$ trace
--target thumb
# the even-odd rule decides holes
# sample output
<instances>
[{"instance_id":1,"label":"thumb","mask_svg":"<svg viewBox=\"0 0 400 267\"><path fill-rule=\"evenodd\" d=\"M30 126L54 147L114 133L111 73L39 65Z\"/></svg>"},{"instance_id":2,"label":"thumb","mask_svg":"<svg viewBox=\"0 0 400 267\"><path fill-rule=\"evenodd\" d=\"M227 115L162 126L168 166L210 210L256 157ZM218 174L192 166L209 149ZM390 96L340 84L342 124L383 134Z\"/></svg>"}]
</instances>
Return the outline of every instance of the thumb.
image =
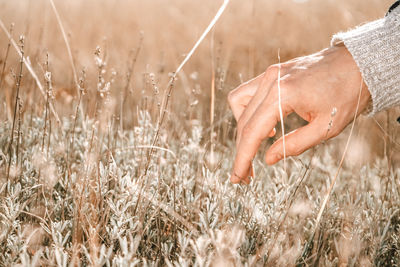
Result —
<instances>
[{"instance_id":1,"label":"thumb","mask_svg":"<svg viewBox=\"0 0 400 267\"><path fill-rule=\"evenodd\" d=\"M295 156L299 155L310 148L314 146L319 144L325 137L328 125L325 120L320 119L316 119L311 122L305 126L295 130L285 135L285 148L286 156ZM284 155L283 150L283 139L281 136L268 150L265 156L265 160L268 165L272 165L283 159Z\"/></svg>"}]
</instances>

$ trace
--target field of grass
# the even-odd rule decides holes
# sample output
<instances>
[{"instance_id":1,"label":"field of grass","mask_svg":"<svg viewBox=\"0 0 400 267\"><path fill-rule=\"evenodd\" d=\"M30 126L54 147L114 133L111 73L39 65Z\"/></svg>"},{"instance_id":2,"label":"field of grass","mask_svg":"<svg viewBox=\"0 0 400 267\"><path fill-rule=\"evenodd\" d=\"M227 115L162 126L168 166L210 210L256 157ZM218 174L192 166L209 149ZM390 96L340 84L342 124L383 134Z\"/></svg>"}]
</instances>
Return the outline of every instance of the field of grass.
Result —
<instances>
[{"instance_id":1,"label":"field of grass","mask_svg":"<svg viewBox=\"0 0 400 267\"><path fill-rule=\"evenodd\" d=\"M278 48L283 61L328 47L331 34L383 16L392 1L383 0L232 0L215 26L171 84L171 77L214 16L223 1L157 0L85 0L56 1L46 0L0 0L0 67L0 266L330 266L396 266L400 263L400 126L396 122L400 109L383 112L372 118L357 118L343 166L339 165L351 132L347 128L341 135L297 157L288 159L286 171L281 163L271 167L263 163L263 152L275 139L267 140L254 162L256 174L250 185L232 185L229 180L235 149L235 122L226 101L228 92L278 61ZM322 203L337 172L337 180L321 219L317 220ZM295 115L285 119L286 132L304 123Z\"/></svg>"}]
</instances>

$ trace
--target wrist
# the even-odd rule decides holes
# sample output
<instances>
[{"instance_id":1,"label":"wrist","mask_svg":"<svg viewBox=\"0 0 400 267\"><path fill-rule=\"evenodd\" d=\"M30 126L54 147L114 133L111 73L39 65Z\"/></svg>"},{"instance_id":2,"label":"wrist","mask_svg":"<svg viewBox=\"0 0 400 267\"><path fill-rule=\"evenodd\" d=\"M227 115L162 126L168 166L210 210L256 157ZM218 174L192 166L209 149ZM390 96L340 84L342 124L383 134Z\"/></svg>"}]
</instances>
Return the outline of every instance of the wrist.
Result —
<instances>
[{"instance_id":1,"label":"wrist","mask_svg":"<svg viewBox=\"0 0 400 267\"><path fill-rule=\"evenodd\" d=\"M351 72L355 72L359 80L359 86L352 88L355 91L357 91L357 97L359 91L361 95L359 97L360 101L358 114L367 114L371 112L373 108L371 94L366 83L365 82L358 66L352 55L345 45L343 41L339 41L332 44L332 49L339 49L344 55L344 65L348 65L347 71ZM358 103L358 98L357 101Z\"/></svg>"}]
</instances>

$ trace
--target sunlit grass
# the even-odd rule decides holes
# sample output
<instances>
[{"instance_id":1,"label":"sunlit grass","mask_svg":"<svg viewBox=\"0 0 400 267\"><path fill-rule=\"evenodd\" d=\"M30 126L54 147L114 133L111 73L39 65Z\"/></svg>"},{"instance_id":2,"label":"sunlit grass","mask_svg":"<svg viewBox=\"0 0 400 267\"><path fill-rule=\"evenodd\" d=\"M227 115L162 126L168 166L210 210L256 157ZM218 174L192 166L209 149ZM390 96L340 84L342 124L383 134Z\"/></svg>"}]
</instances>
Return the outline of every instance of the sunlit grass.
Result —
<instances>
[{"instance_id":1,"label":"sunlit grass","mask_svg":"<svg viewBox=\"0 0 400 267\"><path fill-rule=\"evenodd\" d=\"M211 35L201 45L176 78L162 127L158 123L163 108L164 90L173 73L223 2L206 1L202 4L176 0L168 4L159 0L131 3L105 0L101 2L55 1L64 25L75 71L73 71L64 40L50 4L46 1L1 2L0 18L7 24L16 22L12 34L18 46L19 35L24 34L24 51L43 88L43 96L25 66L20 70L20 57L12 47L8 50L9 39L2 33L0 47L1 67L5 69L1 77L0 100L0 266L43 266L154 266L293 266L298 262L306 244L311 248L307 255L306 264L325 266L393 266L400 260L399 225L400 194L399 128L395 121L396 110L381 114L374 120L360 118L356 123L343 166L314 238L310 241L321 204L338 169L349 131L296 158L288 158L284 169L283 162L268 168L261 155L272 140L266 141L254 162L257 178L248 186L230 184L229 179L235 147L235 123L225 100L227 93L241 82L264 70L269 64L277 62L278 47L283 60L313 51L329 44L329 36L334 32L383 15L386 6L380 1L338 1L334 3L317 1L295 2L289 1L253 2L245 6L239 1L232 1ZM285 122L285 132L303 123L297 117L289 117ZM210 109L210 90L216 105ZM17 87L18 76L22 78L21 86ZM36 16L42 9L45 16ZM153 143L158 128L158 140Z\"/></svg>"}]
</instances>

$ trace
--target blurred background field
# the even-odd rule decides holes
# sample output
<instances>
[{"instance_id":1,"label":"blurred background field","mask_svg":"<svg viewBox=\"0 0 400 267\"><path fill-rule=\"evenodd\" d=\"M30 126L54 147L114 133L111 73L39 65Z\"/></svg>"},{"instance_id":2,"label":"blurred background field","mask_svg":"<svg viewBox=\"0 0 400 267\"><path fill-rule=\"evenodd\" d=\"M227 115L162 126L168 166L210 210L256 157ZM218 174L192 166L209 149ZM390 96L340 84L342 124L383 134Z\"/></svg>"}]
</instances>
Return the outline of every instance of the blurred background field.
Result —
<instances>
[{"instance_id":1,"label":"blurred background field","mask_svg":"<svg viewBox=\"0 0 400 267\"><path fill-rule=\"evenodd\" d=\"M383 16L392 1L267 1L254 0L245 2L233 0L211 35L203 43L178 77L179 81L175 85L171 104L174 118L207 120L210 116L210 90L212 73L216 74L217 102L216 118L227 113L226 94L241 83L264 71L270 65L278 62L278 48L282 61L315 52L329 45L331 34ZM125 99L123 122L127 126L132 125L136 112L132 112L132 105L137 105L144 96L152 97L155 92L152 88L153 80L162 95L170 74L182 60L209 22L220 5L219 1L181 1L60 1L57 5L71 48L77 76L81 77L84 69L88 95L83 100L83 109L92 116L98 77L98 67L94 59L96 48L100 48L100 57L106 61L104 84L110 83L110 91L114 113L120 113L121 91ZM57 103L54 108L62 115L70 115L77 93L65 43L53 10L47 0L28 1L1 1L1 17L7 28L14 22L14 39L23 34L26 38L25 51L38 75L43 77L43 66L48 52L54 93ZM11 48L6 68L2 93L7 95L8 112L2 112L3 119L11 117L14 81L10 68L17 72L17 54ZM29 88L26 107L35 102L38 109L44 108L43 99L38 93L27 73L22 82ZM8 44L6 35L2 34L0 40L3 45L3 58ZM133 73L128 85L126 76L128 72ZM377 138L377 142L382 146L382 138ZM363 138L372 138L370 133ZM375 130L376 126L366 123Z\"/></svg>"},{"instance_id":2,"label":"blurred background field","mask_svg":"<svg viewBox=\"0 0 400 267\"><path fill-rule=\"evenodd\" d=\"M400 127L396 122L400 109L383 112L374 118L359 117L344 166L315 239L309 241L321 202L338 167L349 131L298 158L291 159L286 174L280 164L268 168L262 161L263 150L255 161L257 179L249 186L232 186L228 181L234 150L235 123L226 101L227 92L278 62L278 49L282 61L312 53L329 46L332 34L384 16L392 1L388 0L279 0L232 0L215 27L177 77L156 148L151 147L167 85L171 75L197 40L223 1L155 0L54 1L61 20L56 17L49 0L0 0L0 18L17 44L24 44L23 51L44 88L44 96L24 65L20 76L20 59L3 29L0 34L0 182L2 198L0 204L0 265L65 265L125 266L129 265L224 266L259 265L282 266L298 264L305 244L314 244L312 249L303 253L307 263L324 266L360 266L393 264L400 259L399 218ZM285 120L288 129L294 129L303 123L294 115ZM60 27L60 21L64 27L71 52L70 58ZM215 100L211 98L211 87L215 85Z\"/></svg>"}]
</instances>

